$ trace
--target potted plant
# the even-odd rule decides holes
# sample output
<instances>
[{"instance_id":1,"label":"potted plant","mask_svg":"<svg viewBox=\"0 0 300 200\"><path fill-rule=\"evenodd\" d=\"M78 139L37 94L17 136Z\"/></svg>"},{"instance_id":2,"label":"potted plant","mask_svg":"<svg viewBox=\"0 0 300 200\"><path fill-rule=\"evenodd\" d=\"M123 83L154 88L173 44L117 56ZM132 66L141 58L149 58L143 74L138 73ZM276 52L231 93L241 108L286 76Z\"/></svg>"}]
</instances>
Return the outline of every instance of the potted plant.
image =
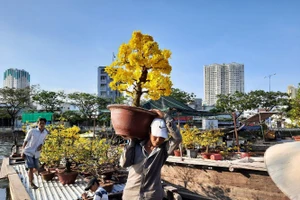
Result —
<instances>
[{"instance_id":1,"label":"potted plant","mask_svg":"<svg viewBox=\"0 0 300 200\"><path fill-rule=\"evenodd\" d=\"M156 43L151 35L143 34L139 31L134 31L131 38L128 43L124 43L119 47L119 51L116 58L105 70L112 79L110 83L110 89L124 92L132 98L132 106L122 105L109 105L108 107L111 112L111 118L113 126L117 134L125 137L134 138L145 138L148 134L148 128L155 117L156 114L140 108L141 97L157 100L162 96L168 96L171 92L172 83L170 77L171 70L172 68L169 63L169 59L171 56L171 51L165 49L161 50L157 42Z\"/></svg>"},{"instance_id":2,"label":"potted plant","mask_svg":"<svg viewBox=\"0 0 300 200\"><path fill-rule=\"evenodd\" d=\"M186 148L187 154L188 157L195 158L197 157L198 149L196 149L196 146L198 143L199 138L198 137L199 130L195 127L191 127L187 124L185 124L183 129L181 129L182 139L182 143L185 148Z\"/></svg>"},{"instance_id":3,"label":"potted plant","mask_svg":"<svg viewBox=\"0 0 300 200\"><path fill-rule=\"evenodd\" d=\"M90 176L85 178L87 182L93 177L98 177L102 187L107 189L109 193L114 183L111 179L113 174L115 173L122 150L122 147L116 147L109 143L110 142L106 139L95 138L89 142L85 141L84 143L80 142L74 146L81 145L81 152L79 152L75 158L75 160L81 160L80 165L81 165L81 169L90 174ZM85 144L91 144L88 146Z\"/></svg>"},{"instance_id":4,"label":"potted plant","mask_svg":"<svg viewBox=\"0 0 300 200\"><path fill-rule=\"evenodd\" d=\"M79 133L80 129L76 126L71 127L67 128L63 125L56 126L50 126L49 129L50 134L48 136L42 151L41 156L41 161L44 161L48 165L52 166L55 162L55 166L58 167L62 163L64 163L63 170L58 171L57 175L59 179L62 184L70 184L74 183L77 177L78 172L71 169L73 161L73 157L81 150L75 147L75 143L79 138Z\"/></svg>"},{"instance_id":5,"label":"potted plant","mask_svg":"<svg viewBox=\"0 0 300 200\"><path fill-rule=\"evenodd\" d=\"M199 135L199 140L198 140L200 145L204 147L206 149L204 153L201 153L202 157L205 158L210 158L209 148L211 145L215 145L224 134L223 132L222 132L218 129L212 129L210 130L206 130L200 134ZM217 157L219 157L218 155Z\"/></svg>"}]
</instances>

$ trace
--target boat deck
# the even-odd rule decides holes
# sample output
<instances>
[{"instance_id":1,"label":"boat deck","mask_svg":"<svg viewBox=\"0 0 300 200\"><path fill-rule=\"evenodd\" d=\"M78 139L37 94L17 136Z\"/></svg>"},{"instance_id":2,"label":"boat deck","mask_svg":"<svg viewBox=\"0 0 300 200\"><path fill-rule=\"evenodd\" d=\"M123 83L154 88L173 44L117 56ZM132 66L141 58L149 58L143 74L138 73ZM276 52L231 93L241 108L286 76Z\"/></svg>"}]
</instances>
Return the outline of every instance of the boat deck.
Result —
<instances>
[{"instance_id":1,"label":"boat deck","mask_svg":"<svg viewBox=\"0 0 300 200\"><path fill-rule=\"evenodd\" d=\"M85 177L78 176L74 184L66 185L62 185L59 181L57 177L54 177L52 181L48 181L43 180L41 176L34 173L34 183L40 188L34 190L29 187L29 181L27 173L24 162L13 164L9 163L9 158L5 158L1 170L1 178L8 177L10 184L11 195L14 196L13 199L25 199L38 200L80 200L85 187L87 183L82 179ZM112 191L109 195L110 199L120 199L117 197L121 197L125 184L114 184ZM93 195L89 192L87 192L89 197Z\"/></svg>"}]
</instances>

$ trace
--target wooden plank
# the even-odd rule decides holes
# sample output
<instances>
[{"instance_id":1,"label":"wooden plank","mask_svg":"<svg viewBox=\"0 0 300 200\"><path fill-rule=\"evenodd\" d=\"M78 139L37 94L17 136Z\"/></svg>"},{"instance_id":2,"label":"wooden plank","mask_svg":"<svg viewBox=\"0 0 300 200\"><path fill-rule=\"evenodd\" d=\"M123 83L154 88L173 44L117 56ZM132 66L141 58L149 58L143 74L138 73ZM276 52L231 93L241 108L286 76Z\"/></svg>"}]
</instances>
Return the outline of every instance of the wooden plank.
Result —
<instances>
[{"instance_id":1,"label":"wooden plank","mask_svg":"<svg viewBox=\"0 0 300 200\"><path fill-rule=\"evenodd\" d=\"M8 168L9 164L9 158L4 158L2 162L2 164L0 174L0 179L6 178L8 173L7 169L8 170L7 166Z\"/></svg>"},{"instance_id":2,"label":"wooden plank","mask_svg":"<svg viewBox=\"0 0 300 200\"><path fill-rule=\"evenodd\" d=\"M19 174L11 174L13 175L8 175L10 188L12 200L31 200L31 199L25 188L22 183L18 175Z\"/></svg>"},{"instance_id":3,"label":"wooden plank","mask_svg":"<svg viewBox=\"0 0 300 200\"><path fill-rule=\"evenodd\" d=\"M192 158L184 157L183 161L180 157L170 156L169 156L167 160L167 162L172 163L177 163L189 165L194 165L205 166L216 167L233 168L253 170L263 171L267 171L264 163L262 162L253 162L250 160L252 162L249 162L244 159L237 160L233 161L225 160L213 160L198 158Z\"/></svg>"}]
</instances>

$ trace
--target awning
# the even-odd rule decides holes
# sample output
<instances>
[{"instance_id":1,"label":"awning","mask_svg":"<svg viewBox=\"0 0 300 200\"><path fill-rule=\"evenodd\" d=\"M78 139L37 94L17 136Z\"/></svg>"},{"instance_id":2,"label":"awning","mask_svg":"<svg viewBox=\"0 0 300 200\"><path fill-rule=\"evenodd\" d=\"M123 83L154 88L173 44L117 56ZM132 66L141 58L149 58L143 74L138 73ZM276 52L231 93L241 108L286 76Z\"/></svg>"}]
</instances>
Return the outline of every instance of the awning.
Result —
<instances>
[{"instance_id":1,"label":"awning","mask_svg":"<svg viewBox=\"0 0 300 200\"><path fill-rule=\"evenodd\" d=\"M252 116L244 121L242 121L246 124L247 123L259 123L265 120L275 114L280 114L277 112L260 112Z\"/></svg>"},{"instance_id":2,"label":"awning","mask_svg":"<svg viewBox=\"0 0 300 200\"><path fill-rule=\"evenodd\" d=\"M46 118L47 121L52 121L52 119L53 113L47 112L43 112L39 113L23 113L22 116L22 122L24 123L29 122L27 123L38 122L36 121L40 118Z\"/></svg>"}]
</instances>

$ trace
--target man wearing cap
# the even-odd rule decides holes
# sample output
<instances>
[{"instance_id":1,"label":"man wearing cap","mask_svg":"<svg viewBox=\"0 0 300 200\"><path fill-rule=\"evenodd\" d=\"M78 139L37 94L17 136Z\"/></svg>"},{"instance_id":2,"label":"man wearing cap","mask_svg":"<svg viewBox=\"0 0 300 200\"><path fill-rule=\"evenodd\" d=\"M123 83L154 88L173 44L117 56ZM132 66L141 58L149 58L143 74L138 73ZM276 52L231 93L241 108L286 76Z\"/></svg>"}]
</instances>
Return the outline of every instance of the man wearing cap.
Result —
<instances>
[{"instance_id":1,"label":"man wearing cap","mask_svg":"<svg viewBox=\"0 0 300 200\"><path fill-rule=\"evenodd\" d=\"M91 191L95 193L93 200L108 200L108 194L105 189L101 187L98 180L96 179L98 178L92 178L88 183L85 189L85 191L91 190ZM87 197L87 193L83 193L82 195L82 199L85 200L91 199Z\"/></svg>"},{"instance_id":2,"label":"man wearing cap","mask_svg":"<svg viewBox=\"0 0 300 200\"><path fill-rule=\"evenodd\" d=\"M145 140L139 141L135 139L130 140L129 145L125 147L120 159L120 165L123 167L130 167L127 182L123 192L123 200L138 200L142 199L149 200L159 200L163 199L163 188L161 182L161 169L167 159L168 155L172 154L174 151L182 141L182 137L173 120L170 116L156 109L152 111L158 114L159 118L155 118L152 123L150 129L149 137ZM167 141L168 135L169 131L170 137Z\"/></svg>"}]
</instances>

